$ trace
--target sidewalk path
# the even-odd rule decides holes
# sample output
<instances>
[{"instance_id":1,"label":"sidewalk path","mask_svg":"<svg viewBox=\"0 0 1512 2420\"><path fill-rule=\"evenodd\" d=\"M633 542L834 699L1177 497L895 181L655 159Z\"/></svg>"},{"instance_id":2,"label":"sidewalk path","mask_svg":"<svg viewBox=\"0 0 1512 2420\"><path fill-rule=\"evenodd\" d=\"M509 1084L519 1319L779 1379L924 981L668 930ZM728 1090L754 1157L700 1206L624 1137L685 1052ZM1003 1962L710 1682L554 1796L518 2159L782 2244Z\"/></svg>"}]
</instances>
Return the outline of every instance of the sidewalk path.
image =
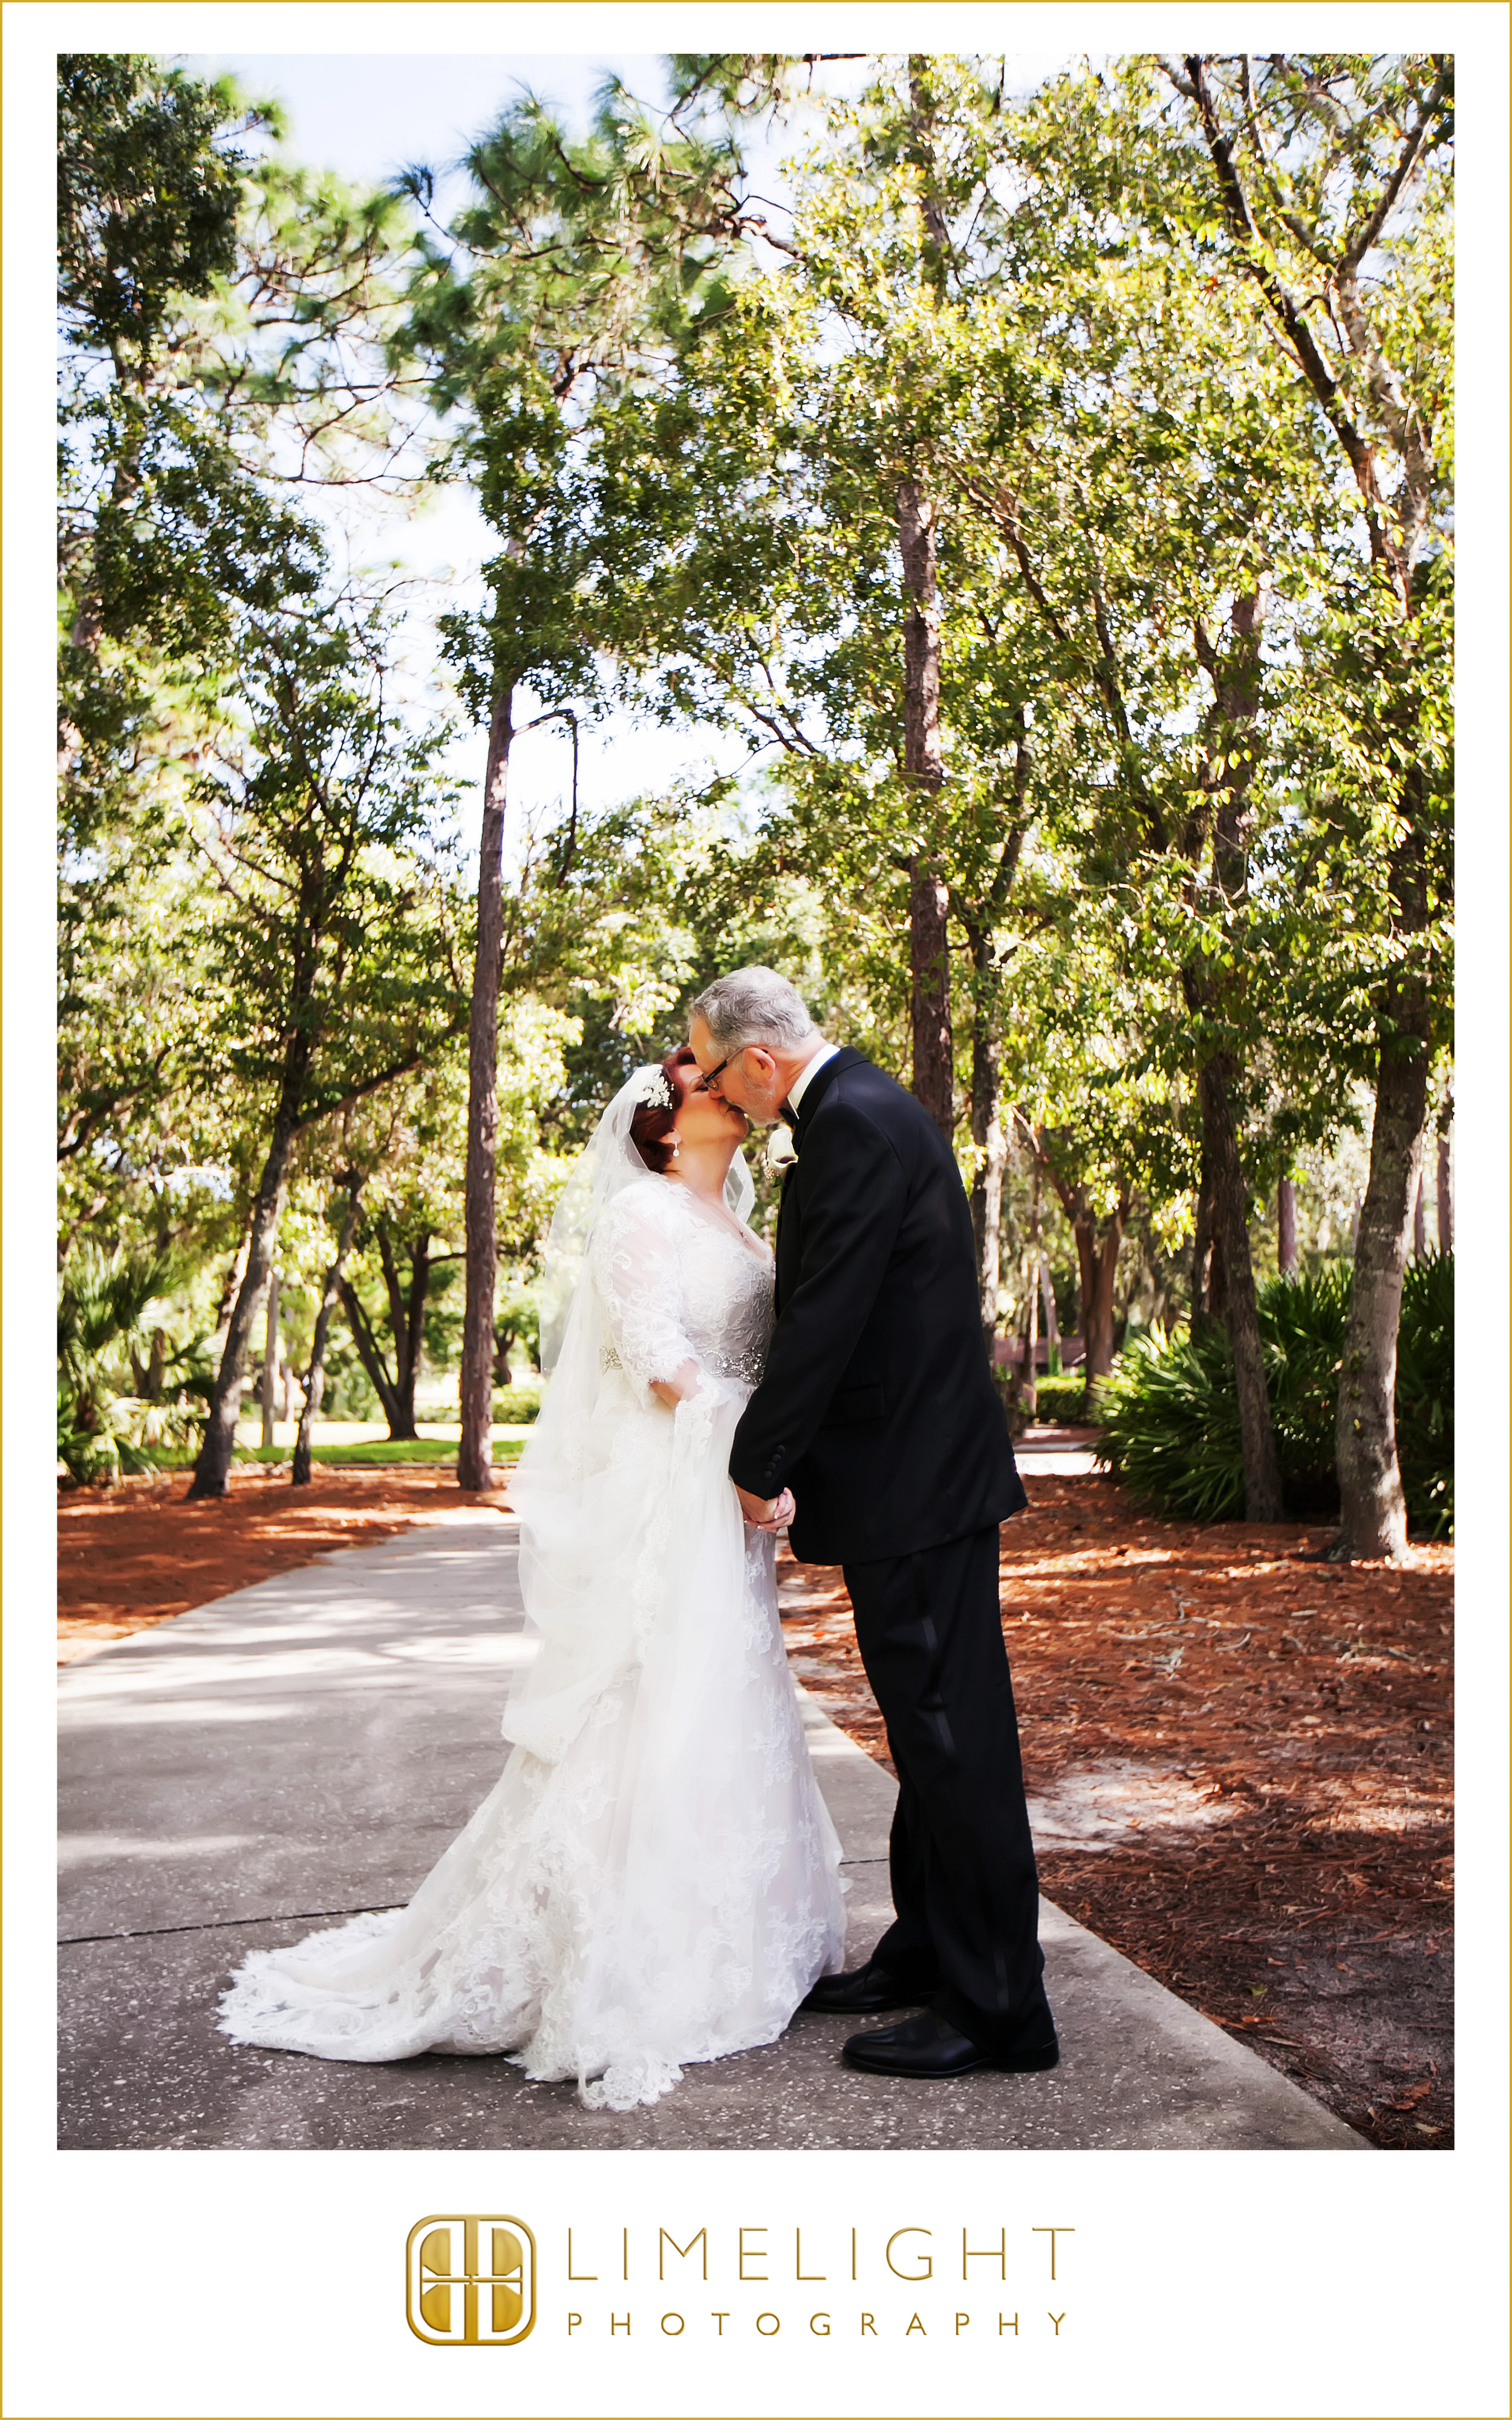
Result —
<instances>
[{"instance_id":1,"label":"sidewalk path","mask_svg":"<svg viewBox=\"0 0 1512 2420\"><path fill-rule=\"evenodd\" d=\"M977 2075L949 2086L861 2077L839 2064L846 2021L801 2017L769 2048L687 2071L683 2085L652 2109L586 2114L568 2086L529 2084L502 2060L428 2057L388 2067L349 2066L236 2047L214 2030L215 1994L249 1947L288 1943L324 1918L404 1901L498 1776L502 1683L525 1649L516 1574L517 1527L506 1514L462 1508L400 1539L262 1582L61 1672L60 2142L74 2148L1102 2148L1367 2149L1332 2114L1046 1901L1041 1912L1048 1985L1061 2031L1063 2064L1051 2076ZM805 1706L815 1768L844 1845L851 1885L848 1964L863 1957L889 1917L885 1848L895 1784L811 1703Z\"/></svg>"},{"instance_id":2,"label":"sidewalk path","mask_svg":"<svg viewBox=\"0 0 1512 2420\"><path fill-rule=\"evenodd\" d=\"M1098 1469L1097 1450L1099 1433L1094 1427L1060 1427L1045 1423L1029 1423L1014 1440L1015 1462L1021 1475L1028 1477L1057 1477L1090 1476Z\"/></svg>"}]
</instances>

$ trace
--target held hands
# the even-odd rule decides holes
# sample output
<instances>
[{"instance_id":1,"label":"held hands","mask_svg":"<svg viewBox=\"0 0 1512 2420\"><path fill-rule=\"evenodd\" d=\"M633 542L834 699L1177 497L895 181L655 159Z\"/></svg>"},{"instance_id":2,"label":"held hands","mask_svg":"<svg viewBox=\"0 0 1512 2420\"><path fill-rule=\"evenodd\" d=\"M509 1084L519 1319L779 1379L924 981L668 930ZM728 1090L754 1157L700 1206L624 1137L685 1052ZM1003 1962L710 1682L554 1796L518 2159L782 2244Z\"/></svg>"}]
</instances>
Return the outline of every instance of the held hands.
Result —
<instances>
[{"instance_id":1,"label":"held hands","mask_svg":"<svg viewBox=\"0 0 1512 2420\"><path fill-rule=\"evenodd\" d=\"M735 1485L736 1494L746 1525L763 1531L774 1532L789 1525L796 1509L791 1490L785 1487L773 1499L763 1499ZM699 1363L690 1359L675 1373L670 1381L656 1380L650 1381L650 1392L673 1413L680 1402L701 1391Z\"/></svg>"},{"instance_id":2,"label":"held hands","mask_svg":"<svg viewBox=\"0 0 1512 2420\"><path fill-rule=\"evenodd\" d=\"M791 1490L785 1487L773 1500L763 1499L737 1486L735 1490L746 1524L760 1530L774 1532L791 1522L796 1510Z\"/></svg>"}]
</instances>

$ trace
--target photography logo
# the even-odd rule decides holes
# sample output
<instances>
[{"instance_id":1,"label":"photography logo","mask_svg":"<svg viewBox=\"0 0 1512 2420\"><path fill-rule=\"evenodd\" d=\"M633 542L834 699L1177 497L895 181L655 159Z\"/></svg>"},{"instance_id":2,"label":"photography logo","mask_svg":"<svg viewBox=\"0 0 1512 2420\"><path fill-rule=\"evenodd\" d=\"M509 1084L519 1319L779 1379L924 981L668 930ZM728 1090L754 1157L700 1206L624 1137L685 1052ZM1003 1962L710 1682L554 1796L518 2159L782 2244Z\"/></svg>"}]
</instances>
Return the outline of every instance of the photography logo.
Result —
<instances>
[{"instance_id":1,"label":"photography logo","mask_svg":"<svg viewBox=\"0 0 1512 2420\"><path fill-rule=\"evenodd\" d=\"M519 2343L531 2333L536 2317L535 2246L530 2228L510 2216L449 2214L425 2217L411 2229L407 2243L407 2315L409 2328L423 2342L433 2345L505 2346Z\"/></svg>"}]
</instances>

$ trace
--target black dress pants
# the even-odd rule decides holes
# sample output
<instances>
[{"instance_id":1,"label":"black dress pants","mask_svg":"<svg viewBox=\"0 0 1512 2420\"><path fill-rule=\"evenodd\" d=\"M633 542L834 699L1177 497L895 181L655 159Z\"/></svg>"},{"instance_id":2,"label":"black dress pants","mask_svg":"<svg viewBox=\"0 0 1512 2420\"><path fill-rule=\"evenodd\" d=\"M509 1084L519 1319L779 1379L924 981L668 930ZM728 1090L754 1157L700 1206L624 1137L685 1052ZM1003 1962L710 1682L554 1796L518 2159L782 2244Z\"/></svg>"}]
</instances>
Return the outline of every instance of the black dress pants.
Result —
<instances>
[{"instance_id":1,"label":"black dress pants","mask_svg":"<svg viewBox=\"0 0 1512 2420\"><path fill-rule=\"evenodd\" d=\"M1038 1881L1024 1792L1018 1730L998 1600L998 1529L994 1526L917 1554L843 1566L861 1658L885 1720L901 1789L890 1838L890 1874L896 1919L872 1955L990 2054L1054 2039L1037 1933Z\"/></svg>"}]
</instances>

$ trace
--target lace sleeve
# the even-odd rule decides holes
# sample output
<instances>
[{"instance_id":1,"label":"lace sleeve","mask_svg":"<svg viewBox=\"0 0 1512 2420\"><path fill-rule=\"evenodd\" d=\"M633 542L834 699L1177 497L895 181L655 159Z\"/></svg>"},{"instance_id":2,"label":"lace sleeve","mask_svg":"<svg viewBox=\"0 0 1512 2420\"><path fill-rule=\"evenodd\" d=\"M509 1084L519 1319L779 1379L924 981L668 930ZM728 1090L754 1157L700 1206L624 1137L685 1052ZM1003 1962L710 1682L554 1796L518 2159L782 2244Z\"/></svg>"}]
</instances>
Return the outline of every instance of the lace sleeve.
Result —
<instances>
[{"instance_id":1,"label":"lace sleeve","mask_svg":"<svg viewBox=\"0 0 1512 2420\"><path fill-rule=\"evenodd\" d=\"M701 1358L687 1330L676 1229L651 1185L629 1187L609 1204L596 1226L589 1249L590 1264L610 1341L627 1373L641 1385L673 1382L679 1372Z\"/></svg>"}]
</instances>

